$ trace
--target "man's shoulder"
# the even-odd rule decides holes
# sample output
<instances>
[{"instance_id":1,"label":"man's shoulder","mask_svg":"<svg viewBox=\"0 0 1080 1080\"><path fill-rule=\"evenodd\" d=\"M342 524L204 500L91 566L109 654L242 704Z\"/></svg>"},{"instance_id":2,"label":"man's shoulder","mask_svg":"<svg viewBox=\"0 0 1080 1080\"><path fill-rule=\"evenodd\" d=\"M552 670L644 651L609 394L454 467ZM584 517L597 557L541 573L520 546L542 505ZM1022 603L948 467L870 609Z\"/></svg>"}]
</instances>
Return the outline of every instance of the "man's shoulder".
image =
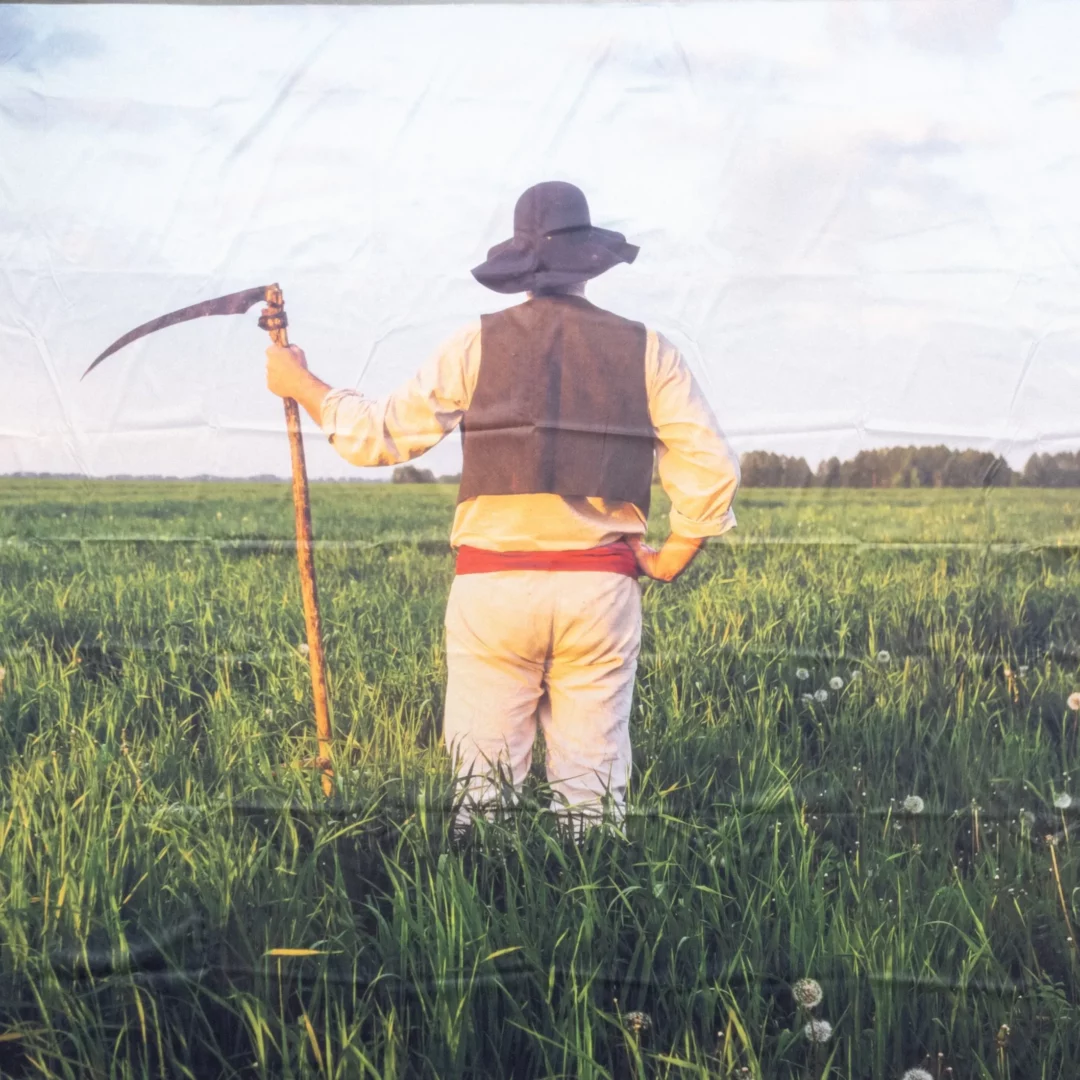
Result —
<instances>
[{"instance_id":1,"label":"man's shoulder","mask_svg":"<svg viewBox=\"0 0 1080 1080\"><path fill-rule=\"evenodd\" d=\"M482 328L481 317L476 317L458 324L456 328L446 334L442 341L442 353L454 350L460 351L468 348L474 339L478 338Z\"/></svg>"}]
</instances>

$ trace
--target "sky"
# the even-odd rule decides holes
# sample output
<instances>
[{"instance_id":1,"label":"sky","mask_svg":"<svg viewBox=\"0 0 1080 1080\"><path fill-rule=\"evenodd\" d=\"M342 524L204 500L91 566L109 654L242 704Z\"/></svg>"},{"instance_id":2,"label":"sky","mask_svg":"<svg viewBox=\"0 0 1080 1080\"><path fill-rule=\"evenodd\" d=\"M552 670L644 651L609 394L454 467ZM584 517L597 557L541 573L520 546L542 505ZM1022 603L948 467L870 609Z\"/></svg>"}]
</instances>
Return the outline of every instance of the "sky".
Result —
<instances>
[{"instance_id":1,"label":"sky","mask_svg":"<svg viewBox=\"0 0 1080 1080\"><path fill-rule=\"evenodd\" d=\"M283 287L293 340L323 380L379 398L404 383L463 322L525 299L485 290L468 271L512 231L513 205L524 188L544 179L570 180L586 192L594 224L622 231L641 254L588 283L590 301L662 331L683 351L733 447L802 455L811 463L875 446L932 442L994 451L1019 468L1031 453L1080 449L1080 64L1080 5L1063 0L726 0L688 3L372 6L2 5L0 16L0 473L288 475L289 461L281 402L266 390L258 312L173 326L119 352L80 382L89 360L132 326L184 305L275 280ZM387 478L391 469L349 466L305 417L311 476ZM414 463L441 473L461 467L456 432Z\"/></svg>"}]
</instances>

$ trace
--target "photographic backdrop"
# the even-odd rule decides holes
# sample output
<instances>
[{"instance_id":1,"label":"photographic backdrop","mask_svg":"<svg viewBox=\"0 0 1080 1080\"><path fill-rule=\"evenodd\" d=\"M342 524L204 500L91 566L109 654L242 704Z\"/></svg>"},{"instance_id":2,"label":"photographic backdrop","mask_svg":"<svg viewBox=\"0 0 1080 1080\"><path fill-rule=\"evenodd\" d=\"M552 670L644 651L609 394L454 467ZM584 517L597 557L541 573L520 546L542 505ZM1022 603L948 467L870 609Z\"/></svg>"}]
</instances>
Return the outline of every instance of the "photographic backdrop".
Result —
<instances>
[{"instance_id":1,"label":"photographic backdrop","mask_svg":"<svg viewBox=\"0 0 1080 1080\"><path fill-rule=\"evenodd\" d=\"M1075 60L1080 6L1046 0L746 0L656 4L0 5L0 1074L15 1076L412 1076L1072 1078L1080 1055L1080 874L1075 853L1080 667L1080 83ZM303 417L336 756L334 794L320 788L282 405L266 388L259 312L176 324L126 347L82 380L92 359L127 330L169 311L260 284L280 283L294 341L323 380L379 399L403 384L465 322L520 300L483 289L468 271L511 232L518 194L547 179L570 180L587 194L594 224L622 232L641 254L588 283L590 301L659 330L683 352L742 465L736 525L671 586L649 583L633 716L634 772L624 834L567 842L535 802L457 844L449 834L450 781L440 727L446 665L442 619L454 565L448 539L462 457L456 432L403 468L350 466ZM657 481L649 537L666 536L668 502Z\"/></svg>"}]
</instances>

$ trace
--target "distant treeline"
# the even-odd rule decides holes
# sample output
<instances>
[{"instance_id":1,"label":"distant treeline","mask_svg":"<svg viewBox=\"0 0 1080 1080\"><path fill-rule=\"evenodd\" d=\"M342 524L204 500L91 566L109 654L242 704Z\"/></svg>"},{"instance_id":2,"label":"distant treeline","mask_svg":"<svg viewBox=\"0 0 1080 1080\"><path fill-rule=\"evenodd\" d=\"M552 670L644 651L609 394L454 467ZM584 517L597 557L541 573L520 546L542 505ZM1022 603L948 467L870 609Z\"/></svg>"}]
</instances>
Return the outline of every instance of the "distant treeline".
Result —
<instances>
[{"instance_id":1,"label":"distant treeline","mask_svg":"<svg viewBox=\"0 0 1080 1080\"><path fill-rule=\"evenodd\" d=\"M1012 469L1003 457L985 451L953 449L942 445L926 447L894 447L861 451L849 460L841 461L835 456L820 462L815 472L804 459L761 450L741 454L740 461L743 487L819 487L888 488L1023 486L1046 488L1080 487L1080 451L1032 455L1020 471ZM189 477L118 475L92 478L79 474L59 474L15 472L8 477L30 479L195 481L288 482L288 478L266 474L233 478L204 475ZM408 464L393 468L392 483L460 483L461 473L436 476L432 471ZM384 481L367 477L338 478L337 483L378 483ZM654 461L653 482L660 482Z\"/></svg>"},{"instance_id":2,"label":"distant treeline","mask_svg":"<svg viewBox=\"0 0 1080 1080\"><path fill-rule=\"evenodd\" d=\"M803 457L793 457L766 451L750 451L740 456L742 484L748 487L823 487L888 488L1022 486L1055 488L1080 487L1080 452L1031 455L1021 472L1012 469L1003 457L985 451L952 449L940 445L927 447L893 447L860 451L852 459L841 461L835 456L821 462L814 472Z\"/></svg>"},{"instance_id":3,"label":"distant treeline","mask_svg":"<svg viewBox=\"0 0 1080 1080\"><path fill-rule=\"evenodd\" d=\"M391 478L392 483L460 483L461 473L436 476L431 470L419 468L411 465L403 465L394 468Z\"/></svg>"},{"instance_id":4,"label":"distant treeline","mask_svg":"<svg viewBox=\"0 0 1080 1080\"><path fill-rule=\"evenodd\" d=\"M895 447L861 451L849 460L841 461L835 456L821 462L814 472L804 458L783 455L768 451L751 451L740 456L742 484L748 487L825 487L892 488L1016 486L1045 487L1080 487L1080 453L1032 454L1021 472L1012 469L1004 458L985 451L953 449L941 445L928 447ZM456 483L460 481L460 473L436 477L430 470L402 464L393 470L392 483ZM660 477L654 463L653 480L658 483Z\"/></svg>"}]
</instances>

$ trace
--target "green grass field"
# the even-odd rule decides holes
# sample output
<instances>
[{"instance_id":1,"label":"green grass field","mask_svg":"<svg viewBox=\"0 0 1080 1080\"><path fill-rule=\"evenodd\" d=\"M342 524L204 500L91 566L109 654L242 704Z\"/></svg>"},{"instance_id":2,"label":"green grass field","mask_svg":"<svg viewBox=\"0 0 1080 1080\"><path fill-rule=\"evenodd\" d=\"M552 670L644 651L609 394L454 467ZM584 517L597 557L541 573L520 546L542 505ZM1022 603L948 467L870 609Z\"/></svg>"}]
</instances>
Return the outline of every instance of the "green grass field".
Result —
<instances>
[{"instance_id":1,"label":"green grass field","mask_svg":"<svg viewBox=\"0 0 1080 1080\"><path fill-rule=\"evenodd\" d=\"M595 833L577 848L533 802L461 843L448 842L449 777L438 731L444 667L441 620L453 570L447 540L455 489L441 486L314 485L318 567L340 763L336 796L325 801L316 774L292 764L315 751L287 485L1 481L0 490L0 1074L55 1077L896 1077L919 1065L936 1078L1074 1078L1080 1075L1080 887L1074 810L1054 806L1079 788L1076 714L1066 700L1080 685L1080 491L743 491L737 501L738 530L707 549L677 584L645 586L645 634L633 720L636 768L625 838ZM790 987L803 976L820 981L825 999L811 1012L797 1007ZM815 1044L802 1031L810 1016L829 1020L833 1036ZM658 538L666 531L666 502L658 491L652 520ZM925 802L918 815L902 808L912 794Z\"/></svg>"}]
</instances>

